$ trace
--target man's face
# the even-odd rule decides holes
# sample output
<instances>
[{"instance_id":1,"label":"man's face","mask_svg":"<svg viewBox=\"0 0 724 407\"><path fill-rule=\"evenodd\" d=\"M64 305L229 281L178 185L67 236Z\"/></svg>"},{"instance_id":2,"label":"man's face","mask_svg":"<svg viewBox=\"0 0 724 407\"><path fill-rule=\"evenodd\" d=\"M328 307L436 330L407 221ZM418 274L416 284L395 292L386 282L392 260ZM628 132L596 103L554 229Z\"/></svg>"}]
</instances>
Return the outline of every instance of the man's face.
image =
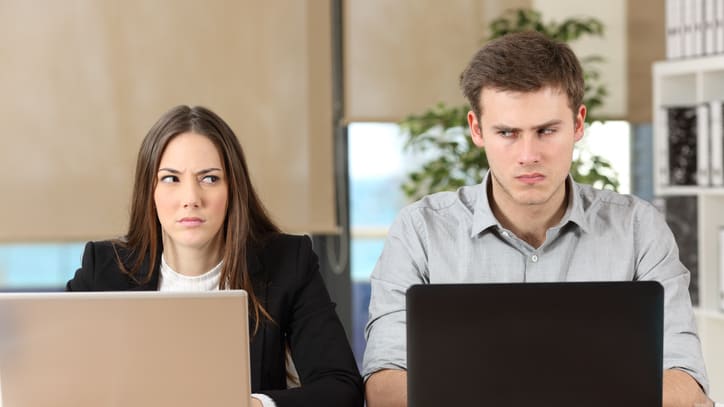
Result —
<instances>
[{"instance_id":1,"label":"man's face","mask_svg":"<svg viewBox=\"0 0 724 407\"><path fill-rule=\"evenodd\" d=\"M565 197L565 180L570 169L574 144L583 136L586 108L582 105L574 115L569 106L567 95L555 88L546 87L534 92L514 92L483 88L480 99L481 116L479 121L473 112L468 112L468 121L474 143L479 147L485 148L492 176L493 197L499 206L504 207L512 205L532 209L560 205Z\"/></svg>"}]
</instances>

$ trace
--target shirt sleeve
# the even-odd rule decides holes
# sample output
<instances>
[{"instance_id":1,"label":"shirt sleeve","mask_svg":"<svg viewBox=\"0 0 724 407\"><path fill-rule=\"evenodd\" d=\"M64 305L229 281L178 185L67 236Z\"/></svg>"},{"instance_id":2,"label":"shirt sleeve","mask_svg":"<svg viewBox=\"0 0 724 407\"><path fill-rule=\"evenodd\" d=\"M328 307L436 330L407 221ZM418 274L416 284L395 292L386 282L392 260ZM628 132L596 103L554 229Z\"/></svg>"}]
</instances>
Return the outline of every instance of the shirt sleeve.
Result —
<instances>
[{"instance_id":1,"label":"shirt sleeve","mask_svg":"<svg viewBox=\"0 0 724 407\"><path fill-rule=\"evenodd\" d=\"M635 242L637 249L636 280L655 280L662 284L664 289L664 332L663 369L675 368L683 370L692 376L708 394L708 383L701 348L701 344L697 332L693 309L688 289L690 281L690 273L680 261L678 247L671 231L663 217L653 206L646 205L635 219Z\"/></svg>"},{"instance_id":2,"label":"shirt sleeve","mask_svg":"<svg viewBox=\"0 0 724 407\"><path fill-rule=\"evenodd\" d=\"M371 290L369 310L369 319L365 329L367 343L363 360L363 376L365 380L374 372L384 369L406 369L406 291L410 286L429 282L427 263L425 231L420 217L415 218L414 208L409 207L402 210L390 229L382 253L371 275Z\"/></svg>"},{"instance_id":3,"label":"shirt sleeve","mask_svg":"<svg viewBox=\"0 0 724 407\"><path fill-rule=\"evenodd\" d=\"M276 407L276 405L274 401L268 396L264 394L256 393L252 393L251 395L252 397L257 399L261 402L263 407Z\"/></svg>"}]
</instances>

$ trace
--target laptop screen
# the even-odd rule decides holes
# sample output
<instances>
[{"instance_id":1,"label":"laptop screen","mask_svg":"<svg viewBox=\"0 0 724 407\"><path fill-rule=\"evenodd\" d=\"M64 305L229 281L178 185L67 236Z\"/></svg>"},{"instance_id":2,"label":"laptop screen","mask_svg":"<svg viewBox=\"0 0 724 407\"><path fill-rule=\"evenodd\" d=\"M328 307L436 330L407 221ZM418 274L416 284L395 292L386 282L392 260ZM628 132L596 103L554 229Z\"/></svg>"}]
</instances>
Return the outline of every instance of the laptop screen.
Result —
<instances>
[{"instance_id":1,"label":"laptop screen","mask_svg":"<svg viewBox=\"0 0 724 407\"><path fill-rule=\"evenodd\" d=\"M411 407L450 405L494 405L517 406L543 405L568 406L609 406L613 405L660 406L662 389L663 319L663 288L658 282L587 282L583 283L523 283L501 284L420 285L411 287L407 294L408 399Z\"/></svg>"},{"instance_id":2,"label":"laptop screen","mask_svg":"<svg viewBox=\"0 0 724 407\"><path fill-rule=\"evenodd\" d=\"M74 293L0 293L0 382L3 406L141 406L164 405L183 406L220 405L248 406L250 398L248 319L246 293L240 290L203 293L118 292Z\"/></svg>"}]
</instances>

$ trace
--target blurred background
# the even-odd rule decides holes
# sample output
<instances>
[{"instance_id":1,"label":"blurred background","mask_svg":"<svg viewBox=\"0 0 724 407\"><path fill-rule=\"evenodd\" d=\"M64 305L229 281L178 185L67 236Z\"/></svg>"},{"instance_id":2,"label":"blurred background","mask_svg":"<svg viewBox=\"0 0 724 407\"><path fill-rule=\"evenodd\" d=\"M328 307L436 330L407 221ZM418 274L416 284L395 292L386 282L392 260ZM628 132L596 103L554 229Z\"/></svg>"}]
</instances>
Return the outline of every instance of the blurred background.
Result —
<instances>
[{"instance_id":1,"label":"blurred background","mask_svg":"<svg viewBox=\"0 0 724 407\"><path fill-rule=\"evenodd\" d=\"M661 194L655 187L652 63L666 59L666 0L611 0L603 3L566 0L401 0L282 0L278 1L106 0L0 0L0 120L2 127L0 158L0 290L61 290L78 267L85 241L121 236L126 230L135 156L144 134L164 111L177 104L204 105L219 113L232 126L244 147L253 180L271 214L287 232L312 234L325 278L359 360L364 348L363 326L366 322L370 274L382 247L386 231L399 209L410 201L401 188L411 171L418 169L434 152L413 151L404 147L409 137L400 123L437 105L465 106L457 84L459 75L473 53L492 35L490 23L514 9L536 10L546 24L595 17L605 30L570 42L577 54L601 56L597 70L606 93L584 140L587 148L611 164L620 192L634 194L665 209L681 246L682 258L694 275L691 292L697 304L701 271L717 276L717 269L700 271L698 267L697 193ZM724 343L724 315L719 308L706 305L698 314L715 397L724 398L724 356L716 343Z\"/></svg>"}]
</instances>

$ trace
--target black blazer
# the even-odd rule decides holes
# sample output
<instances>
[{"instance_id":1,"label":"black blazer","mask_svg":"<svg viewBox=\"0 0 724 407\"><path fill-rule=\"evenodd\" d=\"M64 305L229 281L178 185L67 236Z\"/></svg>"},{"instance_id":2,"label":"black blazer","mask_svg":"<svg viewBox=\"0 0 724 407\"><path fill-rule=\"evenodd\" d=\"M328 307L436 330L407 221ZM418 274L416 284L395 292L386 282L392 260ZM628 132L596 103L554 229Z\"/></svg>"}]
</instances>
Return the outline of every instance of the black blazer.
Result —
<instances>
[{"instance_id":1,"label":"black blazer","mask_svg":"<svg viewBox=\"0 0 724 407\"><path fill-rule=\"evenodd\" d=\"M332 406L339 407L363 405L363 384L348 342L318 269L318 262L309 238L282 234L271 238L261 249L249 251L247 264L257 297L275 322L263 321L250 344L252 392L268 394L278 406ZM67 291L95 291L158 290L160 253L155 262L150 281L146 284L138 283L122 272L117 263L114 247L110 241L88 242L83 255L82 266L66 286ZM285 347L287 341L301 382L300 388L286 390ZM133 259L128 251L116 246L120 257L129 267ZM140 281L148 272L148 262L142 267ZM253 332L253 319L250 315L250 332Z\"/></svg>"}]
</instances>

